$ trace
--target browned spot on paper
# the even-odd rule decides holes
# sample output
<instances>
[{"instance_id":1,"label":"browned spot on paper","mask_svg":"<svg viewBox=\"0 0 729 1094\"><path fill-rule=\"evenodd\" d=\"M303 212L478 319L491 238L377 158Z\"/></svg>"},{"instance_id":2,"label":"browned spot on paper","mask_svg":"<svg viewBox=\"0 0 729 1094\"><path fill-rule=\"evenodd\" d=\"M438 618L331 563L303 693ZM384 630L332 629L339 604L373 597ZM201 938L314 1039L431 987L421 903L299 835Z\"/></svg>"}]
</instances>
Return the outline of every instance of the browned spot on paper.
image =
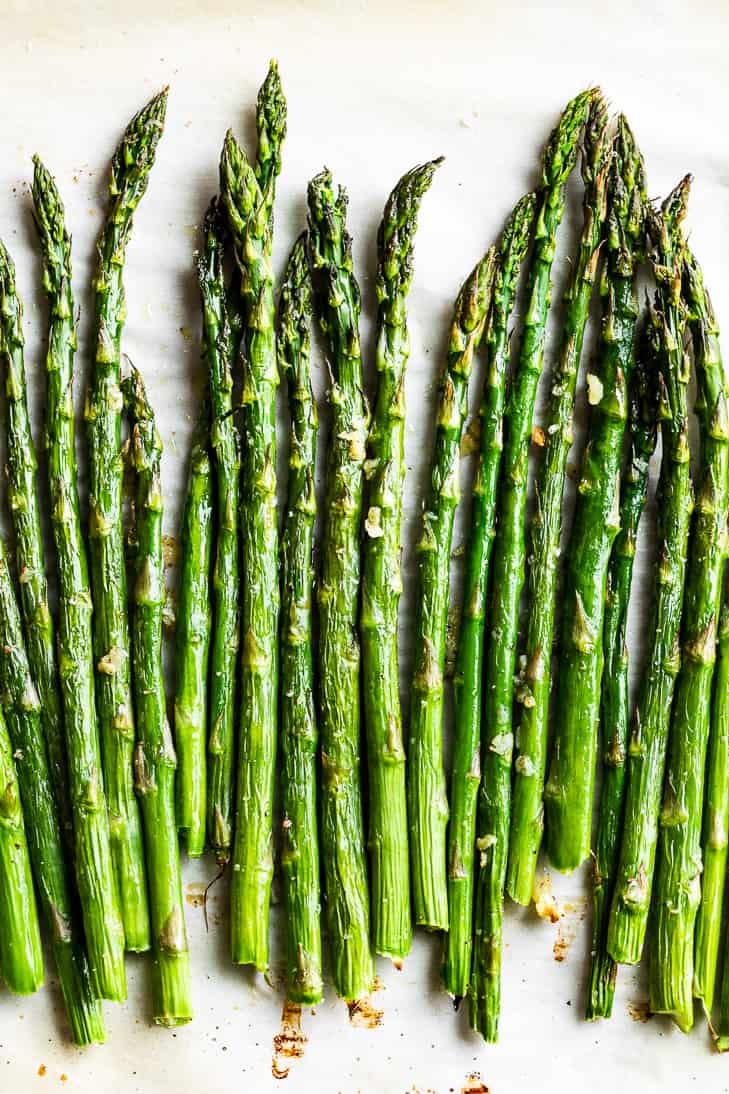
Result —
<instances>
[{"instance_id":1,"label":"browned spot on paper","mask_svg":"<svg viewBox=\"0 0 729 1094\"><path fill-rule=\"evenodd\" d=\"M553 952L554 960L558 962L564 962L575 937L575 932L574 928L570 926L566 928L560 925L558 930L558 934L553 947Z\"/></svg>"},{"instance_id":2,"label":"browned spot on paper","mask_svg":"<svg viewBox=\"0 0 729 1094\"><path fill-rule=\"evenodd\" d=\"M637 1022L646 1023L653 1015L649 1008L649 1001L646 999L628 1002L627 1010L630 1017Z\"/></svg>"},{"instance_id":3,"label":"browned spot on paper","mask_svg":"<svg viewBox=\"0 0 729 1094\"><path fill-rule=\"evenodd\" d=\"M176 564L179 556L179 545L176 538L168 535L163 535L162 540L162 550L164 566L168 568Z\"/></svg>"},{"instance_id":4,"label":"browned spot on paper","mask_svg":"<svg viewBox=\"0 0 729 1094\"><path fill-rule=\"evenodd\" d=\"M531 437L532 443L539 447L544 447L546 442L546 436L543 428L537 425L533 427Z\"/></svg>"},{"instance_id":5,"label":"browned spot on paper","mask_svg":"<svg viewBox=\"0 0 729 1094\"><path fill-rule=\"evenodd\" d=\"M349 1017L350 1024L354 1027L359 1028L373 1029L382 1025L383 1011L374 1006L369 996L366 996L361 999L348 1003Z\"/></svg>"},{"instance_id":6,"label":"browned spot on paper","mask_svg":"<svg viewBox=\"0 0 729 1094\"><path fill-rule=\"evenodd\" d=\"M398 972L402 971L403 967L403 960L400 958L393 958L392 963L394 967Z\"/></svg>"},{"instance_id":7,"label":"browned spot on paper","mask_svg":"<svg viewBox=\"0 0 729 1094\"><path fill-rule=\"evenodd\" d=\"M372 993L380 991L386 990L386 986L384 982L376 974L373 984L372 989Z\"/></svg>"},{"instance_id":8,"label":"browned spot on paper","mask_svg":"<svg viewBox=\"0 0 729 1094\"><path fill-rule=\"evenodd\" d=\"M280 1030L273 1039L272 1076L277 1079L285 1079L289 1073L289 1066L285 1065L286 1060L297 1059L303 1057L305 1044L307 1040L301 1029L301 1006L287 1000L283 1007Z\"/></svg>"},{"instance_id":9,"label":"browned spot on paper","mask_svg":"<svg viewBox=\"0 0 729 1094\"><path fill-rule=\"evenodd\" d=\"M205 897L207 886L202 883L189 883L186 887L186 901L193 907L203 907L205 903Z\"/></svg>"},{"instance_id":10,"label":"browned spot on paper","mask_svg":"<svg viewBox=\"0 0 729 1094\"><path fill-rule=\"evenodd\" d=\"M45 1064L41 1064L38 1068L37 1073L39 1077L44 1077L47 1072L47 1068Z\"/></svg>"},{"instance_id":11,"label":"browned spot on paper","mask_svg":"<svg viewBox=\"0 0 729 1094\"><path fill-rule=\"evenodd\" d=\"M63 1084L64 1083L68 1080L68 1076L64 1073L63 1072L60 1076L60 1080Z\"/></svg>"},{"instance_id":12,"label":"browned spot on paper","mask_svg":"<svg viewBox=\"0 0 729 1094\"><path fill-rule=\"evenodd\" d=\"M536 912L539 917L553 923L557 923L561 917L559 906L552 889L551 878L548 873L544 873L535 883L533 896Z\"/></svg>"},{"instance_id":13,"label":"browned spot on paper","mask_svg":"<svg viewBox=\"0 0 729 1094\"><path fill-rule=\"evenodd\" d=\"M475 1072L468 1075L466 1079L465 1084L462 1089L461 1094L489 1094L489 1089L481 1079L480 1073Z\"/></svg>"}]
</instances>

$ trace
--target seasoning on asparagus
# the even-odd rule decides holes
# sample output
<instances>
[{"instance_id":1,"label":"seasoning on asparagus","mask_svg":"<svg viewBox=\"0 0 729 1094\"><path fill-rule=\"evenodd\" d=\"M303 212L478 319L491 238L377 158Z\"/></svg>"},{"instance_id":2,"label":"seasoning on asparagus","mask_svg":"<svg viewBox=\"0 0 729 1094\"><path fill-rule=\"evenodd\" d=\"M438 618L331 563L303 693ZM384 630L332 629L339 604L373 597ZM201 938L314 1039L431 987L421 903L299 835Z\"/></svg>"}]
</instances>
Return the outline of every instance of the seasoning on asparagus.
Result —
<instances>
[{"instance_id":1,"label":"seasoning on asparagus","mask_svg":"<svg viewBox=\"0 0 729 1094\"><path fill-rule=\"evenodd\" d=\"M729 742L729 596L725 596L718 634L718 658L714 676L714 690L712 711L711 736L718 752L718 741ZM729 947L728 939L724 948L724 959L719 1011L716 1029L716 1045L720 1052L729 1050L729 962L726 951ZM729 822L729 796L727 792L728 781L726 777L721 787L721 794L714 792L719 789L718 778L715 787L709 787L706 825L716 815L724 825L723 833L726 833ZM718 776L720 766L716 762L713 769ZM727 750L725 743L722 749L725 758ZM726 842L724 848L716 847L716 852L726 849ZM717 836L721 830L717 829Z\"/></svg>"},{"instance_id":2,"label":"seasoning on asparagus","mask_svg":"<svg viewBox=\"0 0 729 1094\"><path fill-rule=\"evenodd\" d=\"M681 562L686 561L683 611L680 617L680 654L677 637L673 669L678 672L671 718L657 853L653 921L651 926L649 991L653 1011L670 1014L684 1032L692 1027L694 992L710 1010L713 992L713 974L722 912L721 892L717 890L717 862L709 845L707 862L702 864L702 811L704 804L704 775L710 726L711 691L727 544L726 534L729 493L729 385L719 346L717 322L697 263L686 248L683 266L684 299L693 340L698 392L696 407L701 429L701 451L695 510L692 518L687 558L684 538ZM703 900L701 932L697 937L698 978L694 980L694 931L699 904ZM689 376L689 364L685 354L678 382L684 410ZM721 768L708 771L708 785L713 798ZM680 291L679 272L663 291ZM682 332L669 329L680 348ZM706 979L707 963L712 962L712 978ZM685 438L685 460L689 459L688 442Z\"/></svg>"},{"instance_id":3,"label":"seasoning on asparagus","mask_svg":"<svg viewBox=\"0 0 729 1094\"><path fill-rule=\"evenodd\" d=\"M413 273L413 243L420 204L440 159L413 169L401 178L388 199L378 233L378 307L376 360L378 381L365 462L365 508L360 623L364 710L369 776L369 834L372 934L375 951L398 961L409 952L412 932L409 869L405 761L399 693L398 630L398 606L402 584L400 570L400 532L404 475L405 373L409 352L406 305Z\"/></svg>"},{"instance_id":4,"label":"seasoning on asparagus","mask_svg":"<svg viewBox=\"0 0 729 1094\"><path fill-rule=\"evenodd\" d=\"M679 660L678 629L680 625L686 546L692 502L687 429L686 395L687 369L683 347L685 308L680 297L683 254L682 222L685 212L689 186L684 182L669 198L659 216L648 218L654 265L659 281L659 295L648 317L659 337L660 400L659 409L663 453L658 491L658 549L652 622L648 633L651 637L628 747L623 832L611 908L607 949L613 960L634 965L641 959L650 906L671 704Z\"/></svg>"},{"instance_id":5,"label":"seasoning on asparagus","mask_svg":"<svg viewBox=\"0 0 729 1094\"><path fill-rule=\"evenodd\" d=\"M536 205L535 194L527 194L516 204L501 237L490 315L484 336L487 348L486 380L480 406L480 455L473 488L471 527L466 559L463 606L453 687L455 724L447 855L448 912L449 930L445 940L444 985L457 1004L467 991L471 970L476 807L480 779L481 683L489 560L495 531L497 487L502 448L502 422L509 357L509 325L519 271L527 248Z\"/></svg>"},{"instance_id":6,"label":"seasoning on asparagus","mask_svg":"<svg viewBox=\"0 0 729 1094\"><path fill-rule=\"evenodd\" d=\"M211 420L209 400L206 396L193 436L180 538L183 548L180 570L176 631L175 740L178 762L176 785L176 821L189 856L200 856L205 849L206 825L206 760L208 713L208 673L212 615L210 603L210 571L213 531L212 501L213 479L209 449Z\"/></svg>"},{"instance_id":7,"label":"seasoning on asparagus","mask_svg":"<svg viewBox=\"0 0 729 1094\"><path fill-rule=\"evenodd\" d=\"M551 275L556 233L563 214L566 183L574 165L594 91L585 91L569 103L549 139L543 157L541 190L538 199L534 249L530 267L523 338L504 417L504 445L499 483L499 512L491 560L490 637L484 663L482 714L482 776L478 803L476 848L479 854L474 925L474 957L469 995L470 1023L488 1042L497 1040L500 1003L503 898L508 851L513 738L512 697L519 609L524 570L524 520L526 503L529 439L539 377L542 369L544 340L551 293Z\"/></svg>"},{"instance_id":8,"label":"seasoning on asparagus","mask_svg":"<svg viewBox=\"0 0 729 1094\"><path fill-rule=\"evenodd\" d=\"M222 865L229 859L233 825L233 785L235 733L236 667L239 645L239 560L238 527L240 464L239 440L233 413L232 390L233 343L226 298L223 263L225 239L220 204L213 198L205 217L203 250L198 256L197 271L202 304L203 350L209 372L211 411L211 444L215 481L215 526L212 592L212 631L210 651L210 688L207 754L207 779L206 826L208 843Z\"/></svg>"},{"instance_id":9,"label":"seasoning on asparagus","mask_svg":"<svg viewBox=\"0 0 729 1094\"><path fill-rule=\"evenodd\" d=\"M360 526L365 448L370 416L363 392L361 348L359 336L360 292L352 269L351 240L346 230L347 195L341 188L335 192L331 174L325 170L308 184L309 242L317 315L326 342L331 379L329 399L333 412L328 452L320 579L318 587L319 626L318 665L322 776L320 786L320 837L324 882L325 910L335 990L344 1000L356 1000L370 991L375 977L370 943L369 904L360 776L360 651L356 632L360 571Z\"/></svg>"},{"instance_id":10,"label":"seasoning on asparagus","mask_svg":"<svg viewBox=\"0 0 729 1094\"><path fill-rule=\"evenodd\" d=\"M272 821L277 734L279 577L276 490L276 392L279 380L276 361L272 258L273 227L272 204L281 154L276 155L272 169L261 172L264 190L231 132L227 134L221 159L221 189L234 242L235 258L240 269L244 348L241 417L242 436L240 521L241 533L241 567L244 577L240 592L240 659L241 693L235 827L232 858L231 903L231 945L233 961L267 971L269 961L268 935L270 890L273 874ZM286 132L286 106L276 66L273 62L260 93L258 111L276 118L279 146Z\"/></svg>"},{"instance_id":11,"label":"seasoning on asparagus","mask_svg":"<svg viewBox=\"0 0 729 1094\"><path fill-rule=\"evenodd\" d=\"M22 629L22 623L4 548L0 540L0 696L3 714L15 761L28 845L40 907L48 934L73 1039L79 1046L104 1041L104 1027L101 1007L93 991L84 945L83 927L74 897L67 865L58 805L45 745L40 699L31 675Z\"/></svg>"},{"instance_id":12,"label":"seasoning on asparagus","mask_svg":"<svg viewBox=\"0 0 729 1094\"><path fill-rule=\"evenodd\" d=\"M66 748L57 677L55 628L48 603L44 548L40 520L37 487L37 463L29 416L24 359L23 308L17 291L14 264L4 245L0 241L0 360L5 373L5 421L7 437L6 469L8 489L8 504L14 536L15 558L19 579L20 605L30 661L42 705L44 733L53 782L56 787L64 839L68 850L72 848L73 832L71 801L68 788Z\"/></svg>"},{"instance_id":13,"label":"seasoning on asparagus","mask_svg":"<svg viewBox=\"0 0 729 1094\"><path fill-rule=\"evenodd\" d=\"M68 761L68 782L73 811L74 863L93 987L100 997L122 1000L126 997L123 927L118 905L112 865L110 825L103 780L95 696L92 644L92 605L79 508L72 385L76 340L72 286L71 241L65 226L63 205L52 177L36 158L33 186L34 209L44 261L43 285L50 301L50 332L46 361L47 383L46 433L51 523L58 568L58 627L59 673Z\"/></svg>"},{"instance_id":14,"label":"seasoning on asparagus","mask_svg":"<svg viewBox=\"0 0 729 1094\"><path fill-rule=\"evenodd\" d=\"M94 362L85 410L89 459L89 534L96 670L96 692L105 790L111 825L111 847L127 950L148 950L150 942L149 919L143 843L138 804L134 793L132 763L135 735L130 680L129 636L121 506L122 484L120 361L122 331L126 315L123 270L133 215L145 191L165 117L167 94L166 89L152 99L130 122L112 158L107 218L99 245L97 270L94 281L96 342Z\"/></svg>"},{"instance_id":15,"label":"seasoning on asparagus","mask_svg":"<svg viewBox=\"0 0 729 1094\"><path fill-rule=\"evenodd\" d=\"M572 423L576 387L589 308L597 272L607 204L606 195L612 141L608 135L606 103L598 92L590 104L582 154L582 175L584 186L582 233L565 296L560 352L552 376L551 396L544 425L544 451L535 486L536 503L527 531L527 591L528 613L517 695L518 703L512 810L506 889L513 900L526 906L532 899L537 861L543 834L543 792L546 763L552 657L560 538L562 527L562 503L567 461L573 438Z\"/></svg>"},{"instance_id":16,"label":"seasoning on asparagus","mask_svg":"<svg viewBox=\"0 0 729 1094\"><path fill-rule=\"evenodd\" d=\"M280 682L282 834L281 866L285 912L287 991L290 1001L305 1005L317 1004L322 998L320 907L320 874L317 815L316 758L318 735L313 686L312 598L314 583L313 549L316 502L314 483L318 420L310 379L311 288L308 269L306 232L294 244L285 272L279 304L277 338L277 358L287 384L290 424L286 515L281 543L281 617Z\"/></svg>"},{"instance_id":17,"label":"seasoning on asparagus","mask_svg":"<svg viewBox=\"0 0 729 1094\"><path fill-rule=\"evenodd\" d=\"M410 731L408 748L407 785L413 911L416 924L441 931L448 929L448 900L446 874L446 835L448 808L442 753L443 688L452 529L459 496L459 450L468 401L468 387L475 353L482 338L491 301L497 262L493 246L468 276L456 299L447 355L441 378L434 448L422 519L422 531L416 547L418 578L416 609L414 669L411 687Z\"/></svg>"},{"instance_id":18,"label":"seasoning on asparagus","mask_svg":"<svg viewBox=\"0 0 729 1094\"><path fill-rule=\"evenodd\" d=\"M574 870L589 856L602 667L602 632L607 571L612 546L619 527L619 486L623 441L627 415L627 389L634 364L637 305L635 278L644 225L645 179L642 158L625 119L620 116L609 187L605 266L601 285L603 312L600 349L595 371L587 372L587 393L589 408L587 444L583 457L573 524L567 551L553 743L545 796L547 852L553 865L560 870Z\"/></svg>"},{"instance_id":19,"label":"seasoning on asparagus","mask_svg":"<svg viewBox=\"0 0 729 1094\"><path fill-rule=\"evenodd\" d=\"M0 933L0 973L9 991L18 994L32 994L43 984L43 961L35 898L19 788L13 760L13 752L4 717L0 708L0 909L2 917L2 929Z\"/></svg>"},{"instance_id":20,"label":"seasoning on asparagus","mask_svg":"<svg viewBox=\"0 0 729 1094\"><path fill-rule=\"evenodd\" d=\"M593 922L590 972L586 1013L587 1020L611 1016L618 965L608 952L608 929L612 897L621 844L626 767L630 719L627 635L627 623L638 531L647 496L650 462L657 442L658 390L658 335L653 322L645 322L640 335L635 366L629 389L629 451L620 486L620 529L613 546L608 569L603 637L604 666L600 704L602 778L593 864Z\"/></svg>"},{"instance_id":21,"label":"seasoning on asparagus","mask_svg":"<svg viewBox=\"0 0 729 1094\"><path fill-rule=\"evenodd\" d=\"M693 255L687 250L684 272L684 295L689 313L687 322L692 336L699 397L695 405L701 428L701 458L692 538L686 573L686 596L683 619L681 672L677 682L677 701L686 696L685 708L673 712L677 733L708 735L705 802L700 791L695 801L704 804L700 886L701 894L697 913L694 948L693 995L702 1001L708 1015L712 1011L726 872L729 801L729 742L725 715L728 699L720 690L721 674L716 674L715 703L712 711L712 681L715 675L716 637L719 627L724 563L729 545L727 523L729 508L729 371L721 356L718 326L700 268ZM692 830L692 839L698 840L698 829ZM692 860L697 845L695 841L691 850Z\"/></svg>"},{"instance_id":22,"label":"seasoning on asparagus","mask_svg":"<svg viewBox=\"0 0 729 1094\"><path fill-rule=\"evenodd\" d=\"M153 953L153 1016L156 1023L170 1027L181 1025L192 1019L190 968L185 922L175 811L175 784L176 756L167 716L162 664L162 616L165 599L162 541L163 498L160 477L162 444L139 372L134 368L121 385L132 428L129 448L130 462L135 474L134 518L130 539L132 570L132 658L137 737L134 755L135 788L140 798L149 884Z\"/></svg>"}]
</instances>

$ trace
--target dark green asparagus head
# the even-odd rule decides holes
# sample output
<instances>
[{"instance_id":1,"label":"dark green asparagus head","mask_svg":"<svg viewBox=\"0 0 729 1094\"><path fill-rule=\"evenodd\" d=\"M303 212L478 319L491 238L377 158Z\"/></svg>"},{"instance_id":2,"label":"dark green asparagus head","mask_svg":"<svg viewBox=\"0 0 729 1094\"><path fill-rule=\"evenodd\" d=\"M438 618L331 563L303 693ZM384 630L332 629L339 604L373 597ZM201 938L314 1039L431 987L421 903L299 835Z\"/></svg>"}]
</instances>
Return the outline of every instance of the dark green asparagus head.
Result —
<instances>
[{"instance_id":1,"label":"dark green asparagus head","mask_svg":"<svg viewBox=\"0 0 729 1094\"><path fill-rule=\"evenodd\" d=\"M263 198L253 169L250 165L244 151L231 130L227 131L220 159L220 192L227 213L228 221L235 243L237 256L243 247L246 231L253 213L263 205Z\"/></svg>"},{"instance_id":2,"label":"dark green asparagus head","mask_svg":"<svg viewBox=\"0 0 729 1094\"><path fill-rule=\"evenodd\" d=\"M670 303L674 306L679 306L682 298L681 286L685 243L682 226L686 214L692 176L687 174L666 198L659 211L648 206L646 217L646 224L648 237L649 255L656 280L664 290Z\"/></svg>"},{"instance_id":3,"label":"dark green asparagus head","mask_svg":"<svg viewBox=\"0 0 729 1094\"><path fill-rule=\"evenodd\" d=\"M308 238L314 290L319 302L318 314L322 330L338 341L347 355L353 358L360 355L359 334L360 292L353 270L351 238L346 227L348 199L343 186L335 189L331 173L327 168L310 181L308 188ZM347 299L342 295L341 286L346 283L348 291Z\"/></svg>"},{"instance_id":4,"label":"dark green asparagus head","mask_svg":"<svg viewBox=\"0 0 729 1094\"><path fill-rule=\"evenodd\" d=\"M13 348L20 347L24 344L24 337L22 327L22 317L23 313L22 304L17 293L15 265L3 242L0 239L0 352L10 354Z\"/></svg>"},{"instance_id":5,"label":"dark green asparagus head","mask_svg":"<svg viewBox=\"0 0 729 1094\"><path fill-rule=\"evenodd\" d=\"M64 208L54 180L37 155L33 155L34 171L32 191L34 207L34 220L37 228L44 257L43 288L48 293L59 294L61 283L64 278L71 282L71 241L65 225Z\"/></svg>"},{"instance_id":6,"label":"dark green asparagus head","mask_svg":"<svg viewBox=\"0 0 729 1094\"><path fill-rule=\"evenodd\" d=\"M156 427L154 413L148 399L145 387L140 372L128 361L129 372L122 381L121 385L125 408L129 417L132 429L129 450L131 466L138 472L146 471L158 474L162 450L162 442Z\"/></svg>"},{"instance_id":7,"label":"dark green asparagus head","mask_svg":"<svg viewBox=\"0 0 729 1094\"><path fill-rule=\"evenodd\" d=\"M272 205L275 180L281 169L281 148L286 135L287 121L287 106L282 88L276 60L271 60L266 78L260 89L257 102L256 121L258 137L257 159L255 172L261 191Z\"/></svg>"},{"instance_id":8,"label":"dark green asparagus head","mask_svg":"<svg viewBox=\"0 0 729 1094\"><path fill-rule=\"evenodd\" d=\"M619 115L616 134L613 141L613 153L609 184L606 235L607 262L612 275L623 278L631 278L635 268L643 255L647 207L645 171L642 157L629 126L623 115Z\"/></svg>"},{"instance_id":9,"label":"dark green asparagus head","mask_svg":"<svg viewBox=\"0 0 729 1094\"><path fill-rule=\"evenodd\" d=\"M719 329L710 296L705 286L701 269L691 249L686 244L685 249L682 283L682 297L686 304L695 351L697 382L697 398L695 404L695 411L701 420L706 435L718 441L729 441L729 368L723 358L719 342Z\"/></svg>"},{"instance_id":10,"label":"dark green asparagus head","mask_svg":"<svg viewBox=\"0 0 729 1094\"><path fill-rule=\"evenodd\" d=\"M211 285L217 287L224 285L224 272L223 265L226 231L225 214L218 197L214 196L211 200L205 214L203 224L203 247L196 255L196 263L199 283L204 296L206 295L205 290Z\"/></svg>"},{"instance_id":11,"label":"dark green asparagus head","mask_svg":"<svg viewBox=\"0 0 729 1094\"><path fill-rule=\"evenodd\" d=\"M310 393L309 370L310 332L312 310L311 287L307 254L307 232L303 231L295 242L288 261L281 290L278 313L277 336L277 349L278 361L291 389L305 388Z\"/></svg>"},{"instance_id":12,"label":"dark green asparagus head","mask_svg":"<svg viewBox=\"0 0 729 1094\"><path fill-rule=\"evenodd\" d=\"M448 350L448 370L468 380L472 371L474 354L485 326L493 294L495 279L498 267L498 253L493 245L473 270L460 290L455 304Z\"/></svg>"},{"instance_id":13,"label":"dark green asparagus head","mask_svg":"<svg viewBox=\"0 0 729 1094\"><path fill-rule=\"evenodd\" d=\"M444 160L440 157L423 165L413 168L400 179L387 200L377 235L378 268L376 289L379 303L389 312L393 307L399 311L394 321L402 321L398 301L403 302L410 288L413 271L413 245L420 205L423 195L430 187L435 170Z\"/></svg>"},{"instance_id":14,"label":"dark green asparagus head","mask_svg":"<svg viewBox=\"0 0 729 1094\"><path fill-rule=\"evenodd\" d=\"M592 101L599 93L599 89L589 89L579 94L567 104L558 123L552 132L544 150L542 164L542 185L546 192L561 187L573 169L579 145L587 120Z\"/></svg>"},{"instance_id":15,"label":"dark green asparagus head","mask_svg":"<svg viewBox=\"0 0 729 1094\"><path fill-rule=\"evenodd\" d=\"M659 408L660 368L660 341L654 315L650 315L650 304L648 304L649 313L638 334L635 364L631 377L628 392L629 418L631 435L634 445L650 455L655 448Z\"/></svg>"},{"instance_id":16,"label":"dark green asparagus head","mask_svg":"<svg viewBox=\"0 0 729 1094\"><path fill-rule=\"evenodd\" d=\"M537 196L533 192L525 195L518 201L504 227L499 244L499 276L504 279L509 278L512 283L512 288L528 246L537 203Z\"/></svg>"},{"instance_id":17,"label":"dark green asparagus head","mask_svg":"<svg viewBox=\"0 0 729 1094\"><path fill-rule=\"evenodd\" d=\"M153 164L158 143L163 132L169 88L164 88L144 107L130 121L113 156L109 189L111 198L123 206L127 216L131 216L145 192L150 171Z\"/></svg>"}]
</instances>

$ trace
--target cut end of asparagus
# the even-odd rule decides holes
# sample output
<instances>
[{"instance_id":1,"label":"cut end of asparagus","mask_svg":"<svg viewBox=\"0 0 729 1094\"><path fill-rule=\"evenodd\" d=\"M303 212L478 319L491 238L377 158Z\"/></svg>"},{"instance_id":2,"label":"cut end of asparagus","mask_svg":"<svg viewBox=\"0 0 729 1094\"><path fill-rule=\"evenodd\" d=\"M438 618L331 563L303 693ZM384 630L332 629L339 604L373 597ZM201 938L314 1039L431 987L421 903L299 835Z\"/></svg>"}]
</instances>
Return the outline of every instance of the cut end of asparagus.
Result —
<instances>
[{"instance_id":1,"label":"cut end of asparagus","mask_svg":"<svg viewBox=\"0 0 729 1094\"><path fill-rule=\"evenodd\" d=\"M619 902L614 907L610 918L607 947L610 957L619 964L634 965L638 964L642 958L647 922L647 909L640 909L628 910L623 903Z\"/></svg>"},{"instance_id":2,"label":"cut end of asparagus","mask_svg":"<svg viewBox=\"0 0 729 1094\"><path fill-rule=\"evenodd\" d=\"M154 1023L171 1029L186 1024L193 1019L189 954L185 951L174 954L161 952L155 959L154 978Z\"/></svg>"}]
</instances>

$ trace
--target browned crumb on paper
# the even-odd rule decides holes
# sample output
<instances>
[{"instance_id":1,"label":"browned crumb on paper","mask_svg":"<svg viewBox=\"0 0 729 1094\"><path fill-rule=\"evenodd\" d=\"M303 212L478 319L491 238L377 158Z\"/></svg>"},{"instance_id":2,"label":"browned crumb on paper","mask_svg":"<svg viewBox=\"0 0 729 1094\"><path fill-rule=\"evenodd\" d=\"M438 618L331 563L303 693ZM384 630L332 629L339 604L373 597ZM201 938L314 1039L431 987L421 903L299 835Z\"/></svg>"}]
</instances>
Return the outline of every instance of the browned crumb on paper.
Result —
<instances>
[{"instance_id":1,"label":"browned crumb on paper","mask_svg":"<svg viewBox=\"0 0 729 1094\"><path fill-rule=\"evenodd\" d=\"M627 1010L630 1017L636 1022L645 1023L649 1021L653 1015L649 1008L649 1002L646 998L641 1000L631 1001L627 1003Z\"/></svg>"},{"instance_id":2,"label":"browned crumb on paper","mask_svg":"<svg viewBox=\"0 0 729 1094\"><path fill-rule=\"evenodd\" d=\"M532 430L531 439L533 444L539 447L544 447L546 443L546 435L544 430L541 426L535 425Z\"/></svg>"},{"instance_id":3,"label":"browned crumb on paper","mask_svg":"<svg viewBox=\"0 0 729 1094\"><path fill-rule=\"evenodd\" d=\"M169 568L177 564L179 556L179 544L175 537L168 535L162 535L162 550L164 567Z\"/></svg>"},{"instance_id":4,"label":"browned crumb on paper","mask_svg":"<svg viewBox=\"0 0 729 1094\"><path fill-rule=\"evenodd\" d=\"M370 1029L374 1029L382 1025L383 1014L383 1010L376 1008L368 995L358 1000L347 1003L349 1014L350 1025L356 1028Z\"/></svg>"},{"instance_id":5,"label":"browned crumb on paper","mask_svg":"<svg viewBox=\"0 0 729 1094\"><path fill-rule=\"evenodd\" d=\"M489 1089L482 1080L479 1072L473 1072L467 1076L465 1083L460 1094L489 1094Z\"/></svg>"},{"instance_id":6,"label":"browned crumb on paper","mask_svg":"<svg viewBox=\"0 0 729 1094\"><path fill-rule=\"evenodd\" d=\"M551 877L546 871L542 876L535 881L533 897L535 906L535 910L538 917L556 924L561 918L561 912L556 898L552 890Z\"/></svg>"},{"instance_id":7,"label":"browned crumb on paper","mask_svg":"<svg viewBox=\"0 0 729 1094\"><path fill-rule=\"evenodd\" d=\"M47 1067L45 1064L41 1064L38 1068L37 1073L39 1077L44 1077L47 1072Z\"/></svg>"},{"instance_id":8,"label":"browned crumb on paper","mask_svg":"<svg viewBox=\"0 0 729 1094\"><path fill-rule=\"evenodd\" d=\"M205 903L205 897L207 886L205 883L189 883L186 887L186 902L195 908L203 907Z\"/></svg>"},{"instance_id":9,"label":"browned crumb on paper","mask_svg":"<svg viewBox=\"0 0 729 1094\"><path fill-rule=\"evenodd\" d=\"M275 1079L283 1079L288 1076L290 1068L284 1061L303 1057L304 1049L307 1039L301 1029L301 1018L302 1010L300 1005L286 1000L283 1007L280 1030L273 1039L272 1074Z\"/></svg>"},{"instance_id":10,"label":"browned crumb on paper","mask_svg":"<svg viewBox=\"0 0 729 1094\"><path fill-rule=\"evenodd\" d=\"M554 943L553 950L554 960L561 963L566 960L570 948L575 938L576 932L573 924L565 926L561 924L559 925L557 938Z\"/></svg>"}]
</instances>

